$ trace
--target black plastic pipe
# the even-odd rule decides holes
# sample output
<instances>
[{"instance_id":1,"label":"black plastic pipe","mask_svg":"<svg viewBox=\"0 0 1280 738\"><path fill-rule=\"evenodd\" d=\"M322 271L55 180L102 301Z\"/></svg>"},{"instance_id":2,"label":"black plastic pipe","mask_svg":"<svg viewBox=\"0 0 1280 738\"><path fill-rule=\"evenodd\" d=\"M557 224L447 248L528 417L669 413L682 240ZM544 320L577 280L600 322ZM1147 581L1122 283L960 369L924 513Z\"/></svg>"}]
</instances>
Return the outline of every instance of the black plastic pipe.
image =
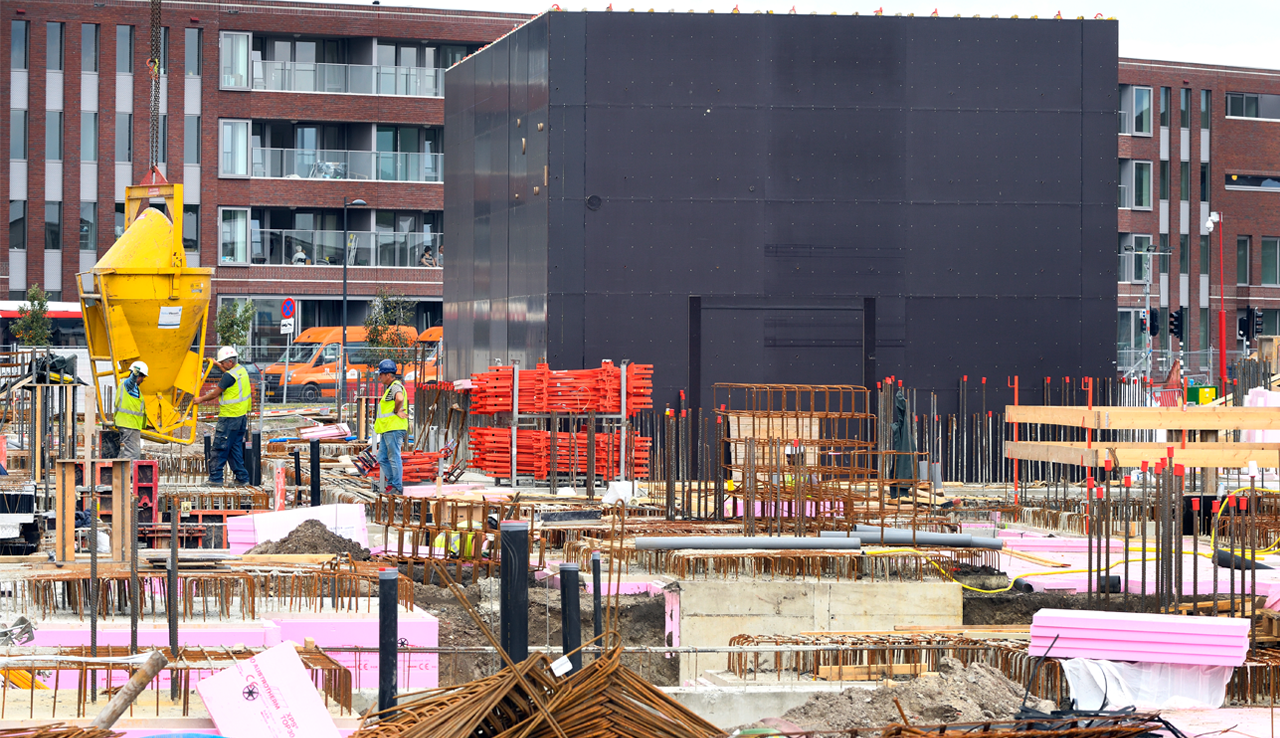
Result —
<instances>
[{"instance_id":1,"label":"black plastic pipe","mask_svg":"<svg viewBox=\"0 0 1280 738\"><path fill-rule=\"evenodd\" d=\"M261 450L262 448L260 431L251 433L251 457L253 461L253 465L251 471L251 483L255 486L261 486L262 482L262 461Z\"/></svg>"},{"instance_id":2,"label":"black plastic pipe","mask_svg":"<svg viewBox=\"0 0 1280 738\"><path fill-rule=\"evenodd\" d=\"M1221 567L1230 568L1236 570L1249 570L1254 569L1263 570L1272 569L1273 567L1238 555L1226 550L1216 549L1213 556L1213 563Z\"/></svg>"},{"instance_id":3,"label":"black plastic pipe","mask_svg":"<svg viewBox=\"0 0 1280 738\"><path fill-rule=\"evenodd\" d=\"M529 607L528 603L529 523L525 521L503 521L500 525L501 552L500 569L500 639L502 647L514 663L519 663L528 658L528 623Z\"/></svg>"},{"instance_id":4,"label":"black plastic pipe","mask_svg":"<svg viewBox=\"0 0 1280 738\"><path fill-rule=\"evenodd\" d=\"M562 615L562 645L564 653L568 654L581 646L581 623L579 583L579 565L566 563L560 566L561 609ZM582 668L582 657L580 652L569 655L572 671L576 672Z\"/></svg>"},{"instance_id":5,"label":"black plastic pipe","mask_svg":"<svg viewBox=\"0 0 1280 738\"><path fill-rule=\"evenodd\" d=\"M593 638L599 638L603 631L602 612L601 560L601 555L600 551L594 551L592 555L593 599L594 606L593 623Z\"/></svg>"},{"instance_id":6,"label":"black plastic pipe","mask_svg":"<svg viewBox=\"0 0 1280 738\"><path fill-rule=\"evenodd\" d=\"M310 491L311 497L310 506L317 507L321 505L320 481L320 443L319 439L312 439L310 442Z\"/></svg>"},{"instance_id":7,"label":"black plastic pipe","mask_svg":"<svg viewBox=\"0 0 1280 738\"><path fill-rule=\"evenodd\" d=\"M398 641L398 570L393 568L382 568L379 572L379 676L378 707L380 711L392 708L396 705Z\"/></svg>"},{"instance_id":8,"label":"black plastic pipe","mask_svg":"<svg viewBox=\"0 0 1280 738\"><path fill-rule=\"evenodd\" d=\"M294 485L295 489L292 500L292 504L297 504L299 500L297 494L296 488L301 486L301 473L300 450L295 448L291 453L293 458L295 475L294 478Z\"/></svg>"}]
</instances>

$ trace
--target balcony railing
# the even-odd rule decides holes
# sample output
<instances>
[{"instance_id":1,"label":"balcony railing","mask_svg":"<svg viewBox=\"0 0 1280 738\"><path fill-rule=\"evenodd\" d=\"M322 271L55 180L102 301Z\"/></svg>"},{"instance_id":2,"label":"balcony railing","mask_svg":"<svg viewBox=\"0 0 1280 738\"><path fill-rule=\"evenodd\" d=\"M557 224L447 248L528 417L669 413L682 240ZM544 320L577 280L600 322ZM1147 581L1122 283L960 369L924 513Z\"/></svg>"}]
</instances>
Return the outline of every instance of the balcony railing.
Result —
<instances>
[{"instance_id":1,"label":"balcony railing","mask_svg":"<svg viewBox=\"0 0 1280 738\"><path fill-rule=\"evenodd\" d=\"M439 97L443 95L443 69L432 68L269 61L253 61L253 89L275 91L364 94L369 95L391 95L425 97Z\"/></svg>"},{"instance_id":2,"label":"balcony railing","mask_svg":"<svg viewBox=\"0 0 1280 738\"><path fill-rule=\"evenodd\" d=\"M1118 208L1123 209L1131 208L1132 206L1129 196L1128 186L1124 185L1118 185Z\"/></svg>"},{"instance_id":3,"label":"balcony railing","mask_svg":"<svg viewBox=\"0 0 1280 738\"><path fill-rule=\"evenodd\" d=\"M442 182L442 154L270 148L254 148L252 152L251 177L322 179L351 179L414 182Z\"/></svg>"},{"instance_id":4,"label":"balcony railing","mask_svg":"<svg viewBox=\"0 0 1280 738\"><path fill-rule=\"evenodd\" d=\"M313 265L338 266L342 265L343 231L257 229L250 231L250 263L266 265ZM442 233L409 233L353 232L349 234L353 242L347 266L404 267L423 267L442 266Z\"/></svg>"},{"instance_id":5,"label":"balcony railing","mask_svg":"<svg viewBox=\"0 0 1280 738\"><path fill-rule=\"evenodd\" d=\"M1125 111L1118 111L1119 121L1119 134L1127 135L1131 135L1132 131L1129 113Z\"/></svg>"}]
</instances>

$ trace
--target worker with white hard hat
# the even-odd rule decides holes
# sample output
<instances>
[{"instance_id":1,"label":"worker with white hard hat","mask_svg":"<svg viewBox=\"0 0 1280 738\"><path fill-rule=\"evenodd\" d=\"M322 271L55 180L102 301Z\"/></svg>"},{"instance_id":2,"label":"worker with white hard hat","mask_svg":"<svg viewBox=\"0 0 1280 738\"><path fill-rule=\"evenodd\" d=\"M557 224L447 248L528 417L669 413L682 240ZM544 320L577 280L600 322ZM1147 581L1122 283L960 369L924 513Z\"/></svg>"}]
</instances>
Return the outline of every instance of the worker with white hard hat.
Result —
<instances>
[{"instance_id":1,"label":"worker with white hard hat","mask_svg":"<svg viewBox=\"0 0 1280 738\"><path fill-rule=\"evenodd\" d=\"M401 447L406 437L408 428L407 395L404 386L397 378L397 366L395 360L385 359L380 362L378 377L385 390L377 406L374 430L379 435L378 458L382 479L386 486L385 491L396 494L403 494L403 485Z\"/></svg>"},{"instance_id":2,"label":"worker with white hard hat","mask_svg":"<svg viewBox=\"0 0 1280 738\"><path fill-rule=\"evenodd\" d=\"M209 461L208 480L211 485L223 485L224 466L229 463L238 485L249 484L249 475L243 461L244 441L252 396L252 388L247 370L239 364L236 348L223 345L216 354L217 364L224 371L218 385L195 400L200 405L217 398L219 402L219 414L212 444L212 457Z\"/></svg>"},{"instance_id":3,"label":"worker with white hard hat","mask_svg":"<svg viewBox=\"0 0 1280 738\"><path fill-rule=\"evenodd\" d=\"M135 460L141 459L141 431L145 428L147 420L144 400L139 387L150 371L143 361L134 361L129 368L129 372L118 384L114 412L114 423L121 435L119 452L120 458Z\"/></svg>"}]
</instances>

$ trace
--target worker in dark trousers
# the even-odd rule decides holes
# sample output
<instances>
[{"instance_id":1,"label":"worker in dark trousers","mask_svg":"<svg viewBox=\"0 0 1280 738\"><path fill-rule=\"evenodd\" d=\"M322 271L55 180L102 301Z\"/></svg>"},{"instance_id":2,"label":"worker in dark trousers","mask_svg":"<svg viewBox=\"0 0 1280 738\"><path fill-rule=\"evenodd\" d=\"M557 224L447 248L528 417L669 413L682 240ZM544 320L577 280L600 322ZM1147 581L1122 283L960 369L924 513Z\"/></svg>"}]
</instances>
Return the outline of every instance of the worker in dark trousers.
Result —
<instances>
[{"instance_id":1,"label":"worker in dark trousers","mask_svg":"<svg viewBox=\"0 0 1280 738\"><path fill-rule=\"evenodd\" d=\"M247 370L239 364L236 349L230 346L224 346L217 352L217 362L224 372L218 386L195 400L199 405L219 398L219 415L212 445L212 457L209 461L209 484L217 486L223 485L224 468L229 462L237 485L249 484L249 475L244 463L244 442L248 416L251 406L252 390Z\"/></svg>"},{"instance_id":2,"label":"worker in dark trousers","mask_svg":"<svg viewBox=\"0 0 1280 738\"><path fill-rule=\"evenodd\" d=\"M129 374L118 384L114 412L114 423L120 434L119 458L134 460L141 460L141 431L145 428L147 420L144 400L140 390L140 384L147 378L148 368L144 362L136 361L131 364Z\"/></svg>"},{"instance_id":3,"label":"worker in dark trousers","mask_svg":"<svg viewBox=\"0 0 1280 738\"><path fill-rule=\"evenodd\" d=\"M407 412L407 394L403 385L397 378L396 362L387 358L379 363L379 381L385 388L377 407L374 432L379 434L378 460L386 491L403 495L401 447L407 434L408 425Z\"/></svg>"}]
</instances>

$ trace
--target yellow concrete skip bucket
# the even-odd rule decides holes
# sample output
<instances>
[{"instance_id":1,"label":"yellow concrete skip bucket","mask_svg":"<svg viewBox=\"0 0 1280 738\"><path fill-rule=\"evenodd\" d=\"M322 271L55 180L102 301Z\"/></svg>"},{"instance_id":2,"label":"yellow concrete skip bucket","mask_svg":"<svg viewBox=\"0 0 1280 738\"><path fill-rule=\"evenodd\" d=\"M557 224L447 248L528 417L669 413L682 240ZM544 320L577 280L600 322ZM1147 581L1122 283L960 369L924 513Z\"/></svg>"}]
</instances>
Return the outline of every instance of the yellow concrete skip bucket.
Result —
<instances>
[{"instance_id":1,"label":"yellow concrete skip bucket","mask_svg":"<svg viewBox=\"0 0 1280 738\"><path fill-rule=\"evenodd\" d=\"M91 270L78 275L81 304L100 414L103 418L102 385L114 387L128 374L130 364L141 359L150 369L142 388L148 427L142 431L143 437L160 442L193 443L197 408L194 402L212 364L203 358L213 269L187 267L182 240L182 185L166 183L158 171L153 171L141 186L126 187L126 230ZM174 221L149 205L152 197L163 197Z\"/></svg>"}]
</instances>

